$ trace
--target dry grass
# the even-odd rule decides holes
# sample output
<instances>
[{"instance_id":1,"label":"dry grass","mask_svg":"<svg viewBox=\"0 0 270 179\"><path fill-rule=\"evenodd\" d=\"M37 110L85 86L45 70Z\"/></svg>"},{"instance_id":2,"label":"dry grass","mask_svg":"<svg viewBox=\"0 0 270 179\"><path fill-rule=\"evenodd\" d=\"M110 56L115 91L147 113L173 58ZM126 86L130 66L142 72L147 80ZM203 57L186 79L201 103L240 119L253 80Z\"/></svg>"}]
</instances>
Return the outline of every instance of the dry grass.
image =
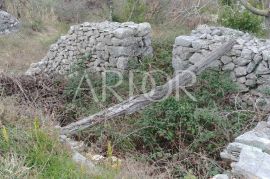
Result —
<instances>
[{"instance_id":1,"label":"dry grass","mask_svg":"<svg viewBox=\"0 0 270 179\"><path fill-rule=\"evenodd\" d=\"M57 40L61 33L67 30L61 25L56 26L50 26L43 30L42 33L33 31L27 27L23 27L19 33L12 34L5 36L0 36L0 68L2 72L14 73L15 74L23 72L28 69L31 63L40 61L46 54L48 50L48 48L53 42Z\"/></svg>"}]
</instances>

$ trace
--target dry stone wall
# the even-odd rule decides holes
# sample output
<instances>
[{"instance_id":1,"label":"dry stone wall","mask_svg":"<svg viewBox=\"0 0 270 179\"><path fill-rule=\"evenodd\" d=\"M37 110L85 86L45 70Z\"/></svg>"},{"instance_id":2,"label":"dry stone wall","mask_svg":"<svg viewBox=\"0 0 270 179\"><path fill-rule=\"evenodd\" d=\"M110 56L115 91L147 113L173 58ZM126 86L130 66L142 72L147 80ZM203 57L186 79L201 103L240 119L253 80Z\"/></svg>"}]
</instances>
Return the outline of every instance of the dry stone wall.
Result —
<instances>
[{"instance_id":1,"label":"dry stone wall","mask_svg":"<svg viewBox=\"0 0 270 179\"><path fill-rule=\"evenodd\" d=\"M12 32L16 32L19 29L20 25L19 21L14 17L8 13L4 11L0 10L0 35L4 35L8 34Z\"/></svg>"},{"instance_id":2,"label":"dry stone wall","mask_svg":"<svg viewBox=\"0 0 270 179\"><path fill-rule=\"evenodd\" d=\"M236 138L234 142L230 143L221 154L221 157L232 162L231 166L232 168L232 174L238 178L245 178L249 179L258 178L269 178L270 174L270 164L269 166L270 160L270 117L267 122L259 122L257 126L252 130L245 133Z\"/></svg>"},{"instance_id":3,"label":"dry stone wall","mask_svg":"<svg viewBox=\"0 0 270 179\"><path fill-rule=\"evenodd\" d=\"M151 37L151 27L149 23L136 24L132 22L120 23L113 22L91 23L86 22L80 25L76 25L71 27L67 35L63 36L54 44L50 48L47 54L40 62L32 64L28 71L26 73L29 75L33 75L43 73L51 75L54 74L67 74L74 63L79 59L86 54L89 54L89 58L84 62L90 71L99 72L108 69L118 69L123 70L127 69L130 60L137 60L143 57L152 56Z\"/></svg>"},{"instance_id":4,"label":"dry stone wall","mask_svg":"<svg viewBox=\"0 0 270 179\"><path fill-rule=\"evenodd\" d=\"M213 67L217 67L224 71L229 71L234 81L238 83L242 91L249 91L249 90L269 83L270 79L270 41L268 40L259 39L247 33L223 27L210 27L205 25L201 25L195 30L193 30L190 36L180 36L176 38L173 51L173 58L172 63L175 70L183 70L203 59L209 52L213 51L228 39L236 39L236 43L231 51L221 58L212 64Z\"/></svg>"}]
</instances>

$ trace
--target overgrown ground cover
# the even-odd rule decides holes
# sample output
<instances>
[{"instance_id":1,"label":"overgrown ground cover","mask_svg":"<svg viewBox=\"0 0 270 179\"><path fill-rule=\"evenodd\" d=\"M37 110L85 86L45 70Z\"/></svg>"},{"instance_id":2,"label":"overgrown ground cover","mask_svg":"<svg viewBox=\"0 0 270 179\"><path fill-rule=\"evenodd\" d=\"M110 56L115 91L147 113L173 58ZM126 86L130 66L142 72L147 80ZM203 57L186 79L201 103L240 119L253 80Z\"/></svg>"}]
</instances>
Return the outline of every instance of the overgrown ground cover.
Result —
<instances>
[{"instance_id":1,"label":"overgrown ground cover","mask_svg":"<svg viewBox=\"0 0 270 179\"><path fill-rule=\"evenodd\" d=\"M222 149L238 135L253 127L255 123L264 116L257 111L247 110L232 102L231 96L238 93L237 88L230 79L228 75L213 69L207 71L200 76L196 84L186 89L196 98L196 102L182 92L178 98L172 96L165 100L157 103L131 116L125 116L113 121L98 125L73 137L84 141L94 153L108 156L108 144L112 145L111 154L123 160L121 168L112 169L100 164L105 170L97 176L93 176L72 161L69 150L58 141L58 134L55 130L51 121L58 122L62 125L68 124L82 117L88 116L119 102L109 91L106 99L102 102L102 78L95 74L89 74L100 102L96 103L89 91L84 89L89 87L86 81L79 85L84 73L83 61L87 60L87 56L81 58L79 62L74 65L74 71L78 73L71 78L57 77L50 79L41 76L34 79L16 75L24 72L32 62L39 61L46 53L48 48L59 36L67 31L70 24L81 21L76 14L66 14L62 10L57 13L64 13L60 16L51 11L37 14L33 16L36 12L32 11L26 17L21 31L17 34L4 37L0 37L0 66L3 71L14 76L2 75L0 81L2 85L1 98L0 169L0 175L4 177L27 178L132 178L208 178L229 168L228 164L220 159L219 154ZM200 23L199 18L187 20L191 24L165 24L157 22L164 20L160 14L153 14L153 45L155 53L153 58L143 59L131 65L131 69L141 71L134 74L135 94L141 94L143 72L161 70L172 77L173 71L171 64L173 43L176 36L190 32L191 28ZM237 28L244 22L248 21L252 15L248 13L240 15L230 14L223 17L226 26ZM129 75L125 74L122 84L114 89L124 99L129 98ZM144 21L146 16L135 14L145 14L146 10L141 4L129 19L135 21ZM155 79L158 85L163 84L167 81L166 75L159 73L151 73L151 77ZM112 86L119 81L118 75L107 73L106 84ZM123 14L115 14L115 18L121 21L126 18L128 10L134 6L127 4ZM243 30L252 31L249 27L261 23L261 19L253 17L251 23ZM202 8L203 12L212 13L213 9ZM101 20L105 17L98 17L94 20ZM255 29L254 33L262 31ZM236 20L233 15L240 17ZM21 15L27 12L20 11ZM19 88L18 84L22 87L23 91ZM62 21L68 17L68 21ZM145 88L151 89L150 85Z\"/></svg>"}]
</instances>

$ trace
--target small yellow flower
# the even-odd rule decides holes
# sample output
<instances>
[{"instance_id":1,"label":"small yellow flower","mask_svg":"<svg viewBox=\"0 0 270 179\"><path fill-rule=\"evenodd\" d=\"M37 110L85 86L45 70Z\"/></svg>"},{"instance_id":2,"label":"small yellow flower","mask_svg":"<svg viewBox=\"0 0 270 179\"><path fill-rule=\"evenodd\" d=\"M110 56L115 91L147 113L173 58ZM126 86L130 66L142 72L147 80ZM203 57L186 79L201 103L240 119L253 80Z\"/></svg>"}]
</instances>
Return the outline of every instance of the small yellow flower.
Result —
<instances>
[{"instance_id":1,"label":"small yellow flower","mask_svg":"<svg viewBox=\"0 0 270 179\"><path fill-rule=\"evenodd\" d=\"M35 117L34 124L34 129L37 131L40 127L40 123L38 117Z\"/></svg>"},{"instance_id":2,"label":"small yellow flower","mask_svg":"<svg viewBox=\"0 0 270 179\"><path fill-rule=\"evenodd\" d=\"M4 125L2 128L2 135L4 139L7 143L9 142L9 138L8 131Z\"/></svg>"},{"instance_id":3,"label":"small yellow flower","mask_svg":"<svg viewBox=\"0 0 270 179\"><path fill-rule=\"evenodd\" d=\"M113 156L113 147L112 149L111 141L108 141L107 148L107 157L110 158Z\"/></svg>"}]
</instances>

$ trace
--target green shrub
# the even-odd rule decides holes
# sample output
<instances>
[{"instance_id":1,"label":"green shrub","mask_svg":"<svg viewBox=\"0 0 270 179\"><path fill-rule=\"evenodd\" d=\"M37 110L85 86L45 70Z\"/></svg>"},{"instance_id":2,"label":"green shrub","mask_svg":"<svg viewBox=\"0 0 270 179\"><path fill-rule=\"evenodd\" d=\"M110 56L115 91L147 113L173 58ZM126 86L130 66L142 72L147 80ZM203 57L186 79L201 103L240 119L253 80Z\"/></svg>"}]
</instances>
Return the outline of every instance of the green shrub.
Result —
<instances>
[{"instance_id":1,"label":"green shrub","mask_svg":"<svg viewBox=\"0 0 270 179\"><path fill-rule=\"evenodd\" d=\"M188 90L198 100L195 102L184 94L178 101L175 97L171 97L161 102L155 104L145 109L140 120L136 124L139 129L146 128L139 131L136 135L136 141L142 141L137 145L142 146L150 153L150 160L158 161L161 160L170 160L177 156L179 160L184 160L187 156L191 157L196 153L204 154L211 159L218 160L221 149L238 135L248 124L250 113L246 112L236 112L229 116L221 116L220 111L229 112L235 110L227 104L224 108L226 96L233 92L237 91L236 87L227 75L216 71L209 71L203 73L200 77L196 86ZM223 171L216 164L207 162L202 159L196 158L196 164L186 161L180 162L182 167L194 170L197 176L201 173L207 171L208 178ZM186 176L186 169L176 168L172 175L179 177ZM178 154L186 150L189 151L185 154ZM196 167L202 168L196 171Z\"/></svg>"},{"instance_id":2,"label":"green shrub","mask_svg":"<svg viewBox=\"0 0 270 179\"><path fill-rule=\"evenodd\" d=\"M121 22L132 21L137 23L144 22L145 20L146 15L147 7L144 1L142 0L125 0L123 5L121 5L123 9L114 13L113 16L113 21ZM118 7L119 9L121 8L119 7Z\"/></svg>"},{"instance_id":3,"label":"green shrub","mask_svg":"<svg viewBox=\"0 0 270 179\"><path fill-rule=\"evenodd\" d=\"M220 2L222 5L233 6L235 4L235 0L220 0Z\"/></svg>"},{"instance_id":4,"label":"green shrub","mask_svg":"<svg viewBox=\"0 0 270 179\"><path fill-rule=\"evenodd\" d=\"M258 34L262 32L262 18L259 16L252 14L250 11L246 10L240 10L240 9L228 6L225 6L224 8L219 15L219 22L224 26L240 30L248 32L256 33Z\"/></svg>"}]
</instances>

